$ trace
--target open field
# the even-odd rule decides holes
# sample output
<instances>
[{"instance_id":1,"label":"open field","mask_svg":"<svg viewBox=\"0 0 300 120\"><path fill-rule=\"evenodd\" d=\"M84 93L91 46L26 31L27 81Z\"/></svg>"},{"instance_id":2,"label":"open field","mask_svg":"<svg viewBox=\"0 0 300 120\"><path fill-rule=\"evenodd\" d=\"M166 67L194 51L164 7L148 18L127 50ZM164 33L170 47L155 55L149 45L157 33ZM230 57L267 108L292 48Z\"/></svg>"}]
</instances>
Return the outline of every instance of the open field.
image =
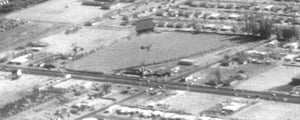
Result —
<instances>
[{"instance_id":1,"label":"open field","mask_svg":"<svg viewBox=\"0 0 300 120\"><path fill-rule=\"evenodd\" d=\"M299 120L300 118L299 114L300 106L300 105L296 104L280 103L273 102L267 101L259 101L261 102L240 112L233 115L232 117L234 118L238 118L250 120Z\"/></svg>"},{"instance_id":2,"label":"open field","mask_svg":"<svg viewBox=\"0 0 300 120\"><path fill-rule=\"evenodd\" d=\"M131 38L131 40L127 41L122 41L102 50L98 51L83 58L67 65L67 67L71 69L91 71L96 71L109 72L115 69L119 69L128 67L137 66L143 64L151 64L160 62L172 59L176 59L202 53L208 52L221 47L234 45L238 43L228 40L235 38L232 36L227 36L208 34L197 34L174 32L167 32L163 33L159 33L143 34L143 35ZM152 46L149 50L140 48L144 46Z\"/></svg>"},{"instance_id":3,"label":"open field","mask_svg":"<svg viewBox=\"0 0 300 120\"><path fill-rule=\"evenodd\" d=\"M218 95L214 95L203 93L186 92L182 94L181 94L169 99L162 100L161 103L169 104L170 105L170 109L173 109L182 110L188 113L190 113L194 115L199 115L199 114L201 111L209 109L219 103L227 99L234 98L232 97Z\"/></svg>"},{"instance_id":4,"label":"open field","mask_svg":"<svg viewBox=\"0 0 300 120\"><path fill-rule=\"evenodd\" d=\"M44 82L48 80L48 77L43 76L29 75L23 75L20 79L16 80L13 81L8 78L6 78L0 79L0 96L3 96L1 97L0 98L0 108L2 108L6 103L11 102L15 100L19 99L26 95L27 91L29 93L31 93L31 91L34 86ZM9 73L7 73L1 72L1 75L8 76L11 74Z\"/></svg>"},{"instance_id":5,"label":"open field","mask_svg":"<svg viewBox=\"0 0 300 120\"><path fill-rule=\"evenodd\" d=\"M214 67L208 69L202 70L198 72L191 75L191 76L195 77L199 77L202 79L198 79L192 83L199 84L204 84L209 82L210 80L215 78L215 73L217 69L219 69L222 75L222 79L225 80L229 79L231 75L232 76L236 76L238 72L238 71L243 70L248 77L253 78L271 70L277 66L274 64L270 65L246 64L247 65L234 66L226 67L222 67L218 66L218 68ZM240 82L242 84L244 83L242 82L246 82L249 80L245 80L241 81L233 86L238 86Z\"/></svg>"},{"instance_id":6,"label":"open field","mask_svg":"<svg viewBox=\"0 0 300 120\"><path fill-rule=\"evenodd\" d=\"M291 78L298 74L299 74L300 67L291 67L283 66L279 66L277 67L272 69L260 75L256 76L253 77L245 81L240 83L235 86L237 88L251 90L259 91L266 90L284 85L287 85L290 81L291 83Z\"/></svg>"},{"instance_id":7,"label":"open field","mask_svg":"<svg viewBox=\"0 0 300 120\"><path fill-rule=\"evenodd\" d=\"M50 0L48 1L43 3L24 10L15 12L8 15L6 16L9 18L17 18L25 20L41 21L54 22L68 23L79 24L89 20L95 17L100 16L110 11L110 10L102 10L98 8L100 7L86 6L82 6L81 4L81 0ZM120 8L126 4L121 4L111 9L112 10L118 8Z\"/></svg>"},{"instance_id":8,"label":"open field","mask_svg":"<svg viewBox=\"0 0 300 120\"><path fill-rule=\"evenodd\" d=\"M72 51L72 44L74 44L74 43L79 47L85 48L84 49L84 51L87 52L91 50L96 48L100 48L104 46L107 46L115 42L119 39L123 37L125 37L130 33L127 31L105 30L100 29L88 28L81 28L83 29L79 29L76 33L64 34L64 32L61 32L47 37L40 40L41 42L45 42L49 44L49 47L46 48L46 51L52 53L67 53Z\"/></svg>"},{"instance_id":9,"label":"open field","mask_svg":"<svg viewBox=\"0 0 300 120\"><path fill-rule=\"evenodd\" d=\"M19 26L18 27L8 31L0 33L1 39L0 43L1 45L0 50L1 52L9 50L16 47L24 44L30 41L37 40L43 37L60 30L60 29L64 27L61 25L52 24L42 23L29 23Z\"/></svg>"}]
</instances>

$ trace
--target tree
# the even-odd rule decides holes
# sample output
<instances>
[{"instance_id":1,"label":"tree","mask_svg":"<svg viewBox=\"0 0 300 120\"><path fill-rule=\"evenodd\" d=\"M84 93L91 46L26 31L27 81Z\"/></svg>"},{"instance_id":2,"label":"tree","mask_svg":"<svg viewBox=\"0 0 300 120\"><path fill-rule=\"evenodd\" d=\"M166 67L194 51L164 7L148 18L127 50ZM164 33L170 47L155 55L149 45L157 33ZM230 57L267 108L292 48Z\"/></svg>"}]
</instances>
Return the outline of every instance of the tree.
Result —
<instances>
[{"instance_id":1,"label":"tree","mask_svg":"<svg viewBox=\"0 0 300 120\"><path fill-rule=\"evenodd\" d=\"M260 19L259 24L259 33L261 37L266 38L270 38L272 33L273 23L271 19L267 17L264 17Z\"/></svg>"},{"instance_id":2,"label":"tree","mask_svg":"<svg viewBox=\"0 0 300 120\"><path fill-rule=\"evenodd\" d=\"M288 42L294 40L299 40L299 32L298 28L294 27L285 27L283 28L277 28L276 31L277 39L280 41Z\"/></svg>"},{"instance_id":3,"label":"tree","mask_svg":"<svg viewBox=\"0 0 300 120\"><path fill-rule=\"evenodd\" d=\"M248 14L245 14L246 19L247 18L245 22L246 23L245 28L246 26L246 31L252 35L255 36L259 36L263 38L269 38L271 36L272 32L273 24L272 20L268 17L264 16L255 15L252 13Z\"/></svg>"},{"instance_id":4,"label":"tree","mask_svg":"<svg viewBox=\"0 0 300 120\"><path fill-rule=\"evenodd\" d=\"M103 93L106 94L110 93L112 88L112 85L108 83L104 84L103 83L102 89L103 87Z\"/></svg>"}]
</instances>

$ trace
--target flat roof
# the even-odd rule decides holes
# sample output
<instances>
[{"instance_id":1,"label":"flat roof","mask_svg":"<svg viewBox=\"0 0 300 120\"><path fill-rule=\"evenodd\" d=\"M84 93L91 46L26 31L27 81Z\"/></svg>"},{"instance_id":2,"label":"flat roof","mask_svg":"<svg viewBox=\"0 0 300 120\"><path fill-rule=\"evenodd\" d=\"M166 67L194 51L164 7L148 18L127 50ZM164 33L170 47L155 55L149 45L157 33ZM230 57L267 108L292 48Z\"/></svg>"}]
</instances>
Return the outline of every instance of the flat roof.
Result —
<instances>
[{"instance_id":1,"label":"flat roof","mask_svg":"<svg viewBox=\"0 0 300 120\"><path fill-rule=\"evenodd\" d=\"M23 63L27 61L28 61L28 57L32 55L31 54L27 54L22 56L21 56L11 60L8 62L17 63Z\"/></svg>"}]
</instances>

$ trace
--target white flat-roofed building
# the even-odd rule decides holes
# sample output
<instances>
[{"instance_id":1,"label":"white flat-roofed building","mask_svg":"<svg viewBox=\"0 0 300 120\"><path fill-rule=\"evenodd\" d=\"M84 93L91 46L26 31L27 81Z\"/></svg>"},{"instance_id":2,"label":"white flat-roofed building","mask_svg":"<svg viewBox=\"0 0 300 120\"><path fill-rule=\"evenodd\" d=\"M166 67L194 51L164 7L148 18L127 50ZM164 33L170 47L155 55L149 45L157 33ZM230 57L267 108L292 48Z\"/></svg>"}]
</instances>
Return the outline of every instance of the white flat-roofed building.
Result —
<instances>
[{"instance_id":1,"label":"white flat-roofed building","mask_svg":"<svg viewBox=\"0 0 300 120\"><path fill-rule=\"evenodd\" d=\"M14 64L21 65L21 64L26 62L30 59L27 58L29 57L33 54L27 54L16 58L9 61L10 64Z\"/></svg>"}]
</instances>

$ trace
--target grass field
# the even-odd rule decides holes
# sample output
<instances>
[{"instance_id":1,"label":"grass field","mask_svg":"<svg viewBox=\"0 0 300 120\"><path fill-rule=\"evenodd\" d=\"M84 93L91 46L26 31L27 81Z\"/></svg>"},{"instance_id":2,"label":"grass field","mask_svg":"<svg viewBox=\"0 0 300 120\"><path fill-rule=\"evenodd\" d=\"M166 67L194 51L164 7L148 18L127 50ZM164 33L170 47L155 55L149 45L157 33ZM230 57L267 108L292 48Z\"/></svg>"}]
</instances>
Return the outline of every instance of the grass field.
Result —
<instances>
[{"instance_id":1,"label":"grass field","mask_svg":"<svg viewBox=\"0 0 300 120\"><path fill-rule=\"evenodd\" d=\"M145 64L151 64L177 58L185 57L202 52L209 51L213 49L223 47L221 46L228 45L237 44L236 40L235 42L228 40L235 38L232 36L226 36L211 34L197 34L174 32L166 32L164 33L155 33L145 34L135 37L131 38L131 40L119 42L109 47L102 50L96 52L74 62L67 65L67 67L71 69L91 71L96 71L109 72L113 70L118 69ZM150 50L141 49L142 46L152 46Z\"/></svg>"}]
</instances>

